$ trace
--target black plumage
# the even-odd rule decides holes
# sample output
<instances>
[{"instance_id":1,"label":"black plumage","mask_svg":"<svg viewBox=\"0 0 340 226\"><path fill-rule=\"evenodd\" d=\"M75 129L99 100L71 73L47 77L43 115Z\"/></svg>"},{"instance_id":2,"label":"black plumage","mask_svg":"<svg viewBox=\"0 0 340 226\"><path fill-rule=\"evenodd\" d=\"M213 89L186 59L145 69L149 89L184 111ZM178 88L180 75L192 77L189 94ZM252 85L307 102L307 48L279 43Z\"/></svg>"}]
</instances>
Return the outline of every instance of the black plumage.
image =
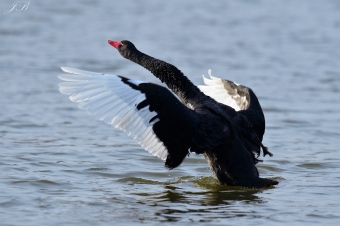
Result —
<instances>
[{"instance_id":1,"label":"black plumage","mask_svg":"<svg viewBox=\"0 0 340 226\"><path fill-rule=\"evenodd\" d=\"M277 181L260 178L256 166L260 153L272 155L262 143L263 136L265 131L265 119L257 97L251 89L233 82L213 77L210 70L208 72L211 80L204 78L204 82L207 86L196 86L178 69L173 65L149 56L137 50L135 46L129 41L116 42L110 41L108 42L118 50L122 56L142 66L150 71L170 88L173 92L164 87L155 84L139 81L135 81L121 76L105 74L63 67L62 70L68 73L57 76L65 82L59 84L60 92L70 96L71 101L78 103L78 107L104 122L122 130L132 137L147 151L165 161L165 165L168 169L172 169L180 165L186 156L191 152L204 155L213 173L222 184L250 187L264 187L277 184Z\"/></svg>"},{"instance_id":2,"label":"black plumage","mask_svg":"<svg viewBox=\"0 0 340 226\"><path fill-rule=\"evenodd\" d=\"M250 187L264 187L278 184L278 181L260 178L255 164L259 161L258 157L262 148L264 154L272 155L262 143L263 136L265 131L265 119L259 102L252 90L244 86L239 86L227 80L221 80L228 95L236 94L242 99L234 99L241 109L237 111L231 107L221 103L206 95L196 86L178 69L170 64L142 53L130 42L125 40L120 42L109 41L119 52L122 56L144 67L163 82L179 97L180 101L166 88L150 83L143 83L136 85L123 77L123 82L145 94L147 102L143 103L139 107L149 107L149 111L155 111L159 120L153 126L153 130L156 135L164 144L169 152L165 164L169 169L179 166L190 151L199 154L203 154L207 160L213 173L222 184Z\"/></svg>"}]
</instances>

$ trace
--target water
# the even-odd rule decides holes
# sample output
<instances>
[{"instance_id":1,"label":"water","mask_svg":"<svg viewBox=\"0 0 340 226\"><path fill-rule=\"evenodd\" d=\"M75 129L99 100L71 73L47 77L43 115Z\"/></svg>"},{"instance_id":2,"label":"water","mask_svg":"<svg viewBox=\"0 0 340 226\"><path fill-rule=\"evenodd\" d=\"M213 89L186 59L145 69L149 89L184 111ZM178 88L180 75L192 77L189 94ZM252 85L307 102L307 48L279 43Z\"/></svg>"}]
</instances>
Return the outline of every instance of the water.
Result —
<instances>
[{"instance_id":1,"label":"water","mask_svg":"<svg viewBox=\"0 0 340 226\"><path fill-rule=\"evenodd\" d=\"M340 224L340 135L339 131L340 121L340 2L336 0L322 1L271 1L166 1L31 1L26 11L15 10L5 15L1 13L10 9L15 1L4 0L0 4L0 79L0 225L141 225L187 225L191 224L210 225L334 225ZM279 180L280 184L273 188L256 190L222 186L213 178L203 157L193 154L178 168L168 172L161 160L151 156L122 132L95 120L79 109L57 90L59 67L66 66L107 73L120 74L130 78L160 83L146 70L124 59L107 43L108 39L118 40L127 39L133 41L140 50L176 65L196 84L202 84L202 76L210 67L215 76L229 79L253 88L259 98L264 109L267 125L264 143L274 155L258 165L261 176Z\"/></svg>"}]
</instances>

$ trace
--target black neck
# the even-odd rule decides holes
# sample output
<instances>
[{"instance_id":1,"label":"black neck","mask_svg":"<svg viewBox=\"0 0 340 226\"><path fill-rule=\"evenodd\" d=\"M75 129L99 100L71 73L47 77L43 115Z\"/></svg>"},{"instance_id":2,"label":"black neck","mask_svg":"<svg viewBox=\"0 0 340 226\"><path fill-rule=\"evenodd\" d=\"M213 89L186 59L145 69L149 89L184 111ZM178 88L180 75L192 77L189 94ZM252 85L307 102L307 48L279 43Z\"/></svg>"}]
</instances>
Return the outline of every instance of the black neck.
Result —
<instances>
[{"instance_id":1,"label":"black neck","mask_svg":"<svg viewBox=\"0 0 340 226\"><path fill-rule=\"evenodd\" d=\"M197 100L197 96L202 98L204 96L196 86L177 68L174 66L161 60L154 58L143 53L137 50L129 56L129 60L130 60L142 66L151 72L154 76L158 78L170 88L184 103L192 102L189 100Z\"/></svg>"}]
</instances>

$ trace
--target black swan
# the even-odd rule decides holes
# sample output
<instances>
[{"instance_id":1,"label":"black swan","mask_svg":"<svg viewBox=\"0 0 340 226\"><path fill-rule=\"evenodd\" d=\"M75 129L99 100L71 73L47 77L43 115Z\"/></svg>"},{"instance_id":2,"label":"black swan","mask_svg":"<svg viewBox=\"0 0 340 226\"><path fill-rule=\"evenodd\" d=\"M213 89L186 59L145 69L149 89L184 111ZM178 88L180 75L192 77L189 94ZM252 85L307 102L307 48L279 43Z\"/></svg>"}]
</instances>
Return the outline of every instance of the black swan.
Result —
<instances>
[{"instance_id":1,"label":"black swan","mask_svg":"<svg viewBox=\"0 0 340 226\"><path fill-rule=\"evenodd\" d=\"M262 139L265 131L265 118L257 97L251 89L230 81L211 76L211 71L209 70L210 79L203 78L206 86L196 86L176 67L170 64L142 53L129 41L125 40L118 42L108 40L109 44L116 48L123 57L140 65L148 70L169 87L171 91L164 87L146 82L131 80L121 76L98 73L63 67L62 71L70 73L57 76L65 82L59 84L60 92L70 96L70 100L77 103L79 107L100 120L122 130L138 141L141 146L153 155L165 161L165 166L170 170L180 165L184 159L191 152L204 155L213 173L222 184L255 188L266 187L278 184L277 181L259 177L258 171L255 165L259 162L258 157L262 149L264 155L272 155L262 143Z\"/></svg>"}]
</instances>

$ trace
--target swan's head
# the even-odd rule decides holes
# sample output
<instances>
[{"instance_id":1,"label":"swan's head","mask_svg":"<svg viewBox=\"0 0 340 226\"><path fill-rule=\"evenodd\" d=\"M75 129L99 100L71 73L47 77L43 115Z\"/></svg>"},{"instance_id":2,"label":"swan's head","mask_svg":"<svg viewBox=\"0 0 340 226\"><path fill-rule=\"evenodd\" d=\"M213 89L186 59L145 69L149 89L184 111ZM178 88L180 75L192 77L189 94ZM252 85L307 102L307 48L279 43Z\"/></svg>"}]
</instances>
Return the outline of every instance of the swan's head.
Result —
<instances>
[{"instance_id":1,"label":"swan's head","mask_svg":"<svg viewBox=\"0 0 340 226\"><path fill-rule=\"evenodd\" d=\"M137 50L133 43L127 40L120 41L120 42L108 40L108 43L119 51L120 54L125 58L130 59L132 55L136 52L137 52Z\"/></svg>"}]
</instances>

